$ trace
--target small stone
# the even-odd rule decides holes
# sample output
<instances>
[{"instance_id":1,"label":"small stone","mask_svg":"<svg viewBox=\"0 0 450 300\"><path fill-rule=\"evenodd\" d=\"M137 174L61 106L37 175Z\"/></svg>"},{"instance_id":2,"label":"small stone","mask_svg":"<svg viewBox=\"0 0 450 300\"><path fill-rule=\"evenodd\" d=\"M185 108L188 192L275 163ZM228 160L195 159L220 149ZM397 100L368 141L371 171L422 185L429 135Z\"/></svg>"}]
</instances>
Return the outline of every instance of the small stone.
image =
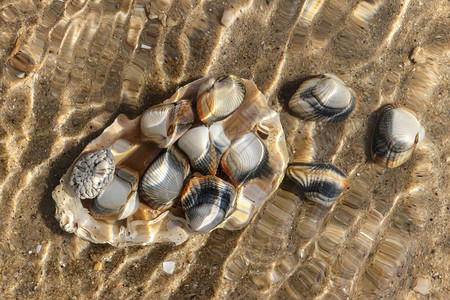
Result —
<instances>
[{"instance_id":1,"label":"small stone","mask_svg":"<svg viewBox=\"0 0 450 300\"><path fill-rule=\"evenodd\" d=\"M37 245L36 250L36 254L39 254L41 250L42 246L43 245L38 244L40 245Z\"/></svg>"},{"instance_id":2,"label":"small stone","mask_svg":"<svg viewBox=\"0 0 450 300\"><path fill-rule=\"evenodd\" d=\"M221 21L222 25L223 25L226 27L230 27L235 21L237 17L233 9L228 9L226 10L225 10L222 16Z\"/></svg>"},{"instance_id":3,"label":"small stone","mask_svg":"<svg viewBox=\"0 0 450 300\"><path fill-rule=\"evenodd\" d=\"M423 295L428 295L430 291L431 287L431 280L427 278L418 278L417 280L416 278L416 283L414 288L413 290Z\"/></svg>"},{"instance_id":4,"label":"small stone","mask_svg":"<svg viewBox=\"0 0 450 300\"><path fill-rule=\"evenodd\" d=\"M97 262L94 266L94 268L96 271L100 271L103 270L103 266L101 262Z\"/></svg>"},{"instance_id":5,"label":"small stone","mask_svg":"<svg viewBox=\"0 0 450 300\"><path fill-rule=\"evenodd\" d=\"M175 267L175 262L171 261L164 261L162 265L164 272L170 275L173 274Z\"/></svg>"}]
</instances>

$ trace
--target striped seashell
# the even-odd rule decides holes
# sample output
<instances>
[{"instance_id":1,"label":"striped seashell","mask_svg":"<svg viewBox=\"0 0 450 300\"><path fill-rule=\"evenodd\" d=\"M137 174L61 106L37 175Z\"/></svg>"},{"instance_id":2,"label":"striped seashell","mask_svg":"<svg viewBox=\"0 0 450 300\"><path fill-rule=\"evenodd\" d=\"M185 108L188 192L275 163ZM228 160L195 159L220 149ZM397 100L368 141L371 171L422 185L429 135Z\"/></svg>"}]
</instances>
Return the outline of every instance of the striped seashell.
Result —
<instances>
[{"instance_id":1,"label":"striped seashell","mask_svg":"<svg viewBox=\"0 0 450 300\"><path fill-rule=\"evenodd\" d=\"M205 124L209 125L214 122L224 119L234 112L244 101L246 93L244 83L237 77L233 75L222 77L215 80L211 78L207 80L200 86L197 98L197 112L200 118Z\"/></svg>"},{"instance_id":2,"label":"striped seashell","mask_svg":"<svg viewBox=\"0 0 450 300\"><path fill-rule=\"evenodd\" d=\"M399 103L393 103L385 106L381 109L377 124L373 133L372 139L371 152L374 161L389 168L393 168L399 166L407 161L413 154L415 150L425 136L425 130L418 120L415 112Z\"/></svg>"},{"instance_id":3,"label":"striped seashell","mask_svg":"<svg viewBox=\"0 0 450 300\"><path fill-rule=\"evenodd\" d=\"M182 100L178 102L156 105L151 107L144 112L141 119L141 133L143 141L156 143L161 148L167 148L177 141L179 137L183 135L192 125L194 121L194 115L191 102L190 100Z\"/></svg>"},{"instance_id":4,"label":"striped seashell","mask_svg":"<svg viewBox=\"0 0 450 300\"><path fill-rule=\"evenodd\" d=\"M348 181L345 174L338 168L331 164L318 164L296 163L288 166L286 173L287 177L291 179L302 191L307 199L320 203L326 206L331 206L348 186Z\"/></svg>"},{"instance_id":5,"label":"striped seashell","mask_svg":"<svg viewBox=\"0 0 450 300\"><path fill-rule=\"evenodd\" d=\"M140 183L139 188L141 198L147 202L152 208L162 208L170 206L176 198L180 196L185 182L190 173L190 166L187 157L177 149L175 147L171 147L154 160L145 172Z\"/></svg>"},{"instance_id":6,"label":"striped seashell","mask_svg":"<svg viewBox=\"0 0 450 300\"><path fill-rule=\"evenodd\" d=\"M296 92L289 101L289 108L296 114L306 120L315 121L324 121L339 122L347 119L359 103L358 95L339 78L335 75L331 74L325 74L311 79L302 83Z\"/></svg>"},{"instance_id":7,"label":"striped seashell","mask_svg":"<svg viewBox=\"0 0 450 300\"><path fill-rule=\"evenodd\" d=\"M209 232L214 229L224 221L231 213L235 206L236 192L234 187L229 183L215 176L207 176L203 177L190 179L183 192L181 200L182 206L185 212L186 218L193 229L198 232L205 233Z\"/></svg>"}]
</instances>

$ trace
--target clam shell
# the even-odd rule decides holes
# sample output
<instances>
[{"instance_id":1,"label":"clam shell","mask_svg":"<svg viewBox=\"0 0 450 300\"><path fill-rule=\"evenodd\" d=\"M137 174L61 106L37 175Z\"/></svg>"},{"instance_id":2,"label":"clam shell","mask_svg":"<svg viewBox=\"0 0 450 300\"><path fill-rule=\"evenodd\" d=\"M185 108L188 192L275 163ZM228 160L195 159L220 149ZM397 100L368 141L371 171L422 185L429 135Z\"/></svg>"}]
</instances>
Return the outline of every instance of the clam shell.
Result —
<instances>
[{"instance_id":1,"label":"clam shell","mask_svg":"<svg viewBox=\"0 0 450 300\"><path fill-rule=\"evenodd\" d=\"M133 214L137 210L139 203L139 198L136 191L139 179L139 175L131 170L117 168L114 173L114 177L110 184L94 199L92 201L91 211L94 217L111 221L124 219Z\"/></svg>"},{"instance_id":2,"label":"clam shell","mask_svg":"<svg viewBox=\"0 0 450 300\"><path fill-rule=\"evenodd\" d=\"M72 174L70 180L70 184L73 188L76 194L82 199L92 199L98 196L101 191L114 179L115 159L110 149L100 149L100 150L83 155L76 163L73 168Z\"/></svg>"},{"instance_id":3,"label":"clam shell","mask_svg":"<svg viewBox=\"0 0 450 300\"><path fill-rule=\"evenodd\" d=\"M412 155L417 147L425 136L425 130L421 125L416 116L416 113L412 110L399 103L385 105L381 110L372 138L371 153L374 161L389 168L393 168L399 166L407 161Z\"/></svg>"},{"instance_id":4,"label":"clam shell","mask_svg":"<svg viewBox=\"0 0 450 300\"><path fill-rule=\"evenodd\" d=\"M179 139L178 144L179 148L188 156L191 163L193 169L205 175L214 175L217 169L216 154L215 148L211 145L210 138L209 129L203 125L198 127L193 128L188 131Z\"/></svg>"},{"instance_id":5,"label":"clam shell","mask_svg":"<svg viewBox=\"0 0 450 300\"><path fill-rule=\"evenodd\" d=\"M332 164L317 164L297 163L288 166L286 174L294 183L295 185L299 187L307 199L320 203L326 206L331 206L334 202L348 186L348 181L344 172L343 172Z\"/></svg>"},{"instance_id":6,"label":"clam shell","mask_svg":"<svg viewBox=\"0 0 450 300\"><path fill-rule=\"evenodd\" d=\"M339 122L348 118L358 104L359 100L355 92L350 88L339 78L335 75L331 74L323 74L325 75L310 79L302 83L296 92L289 101L289 108L296 114L306 120L317 121L324 121Z\"/></svg>"},{"instance_id":7,"label":"clam shell","mask_svg":"<svg viewBox=\"0 0 450 300\"><path fill-rule=\"evenodd\" d=\"M229 183L215 176L207 176L203 177L190 179L183 192L181 200L182 206L186 214L186 218L193 229L198 232L206 233L214 229L226 219L234 209L235 205L236 192L234 187Z\"/></svg>"},{"instance_id":8,"label":"clam shell","mask_svg":"<svg viewBox=\"0 0 450 300\"><path fill-rule=\"evenodd\" d=\"M266 165L268 158L268 152L265 145L256 134L252 132L248 132L234 141L225 153L222 159L222 168L227 175L228 175L235 185L239 185L259 175L258 172L262 172L264 167Z\"/></svg>"},{"instance_id":9,"label":"clam shell","mask_svg":"<svg viewBox=\"0 0 450 300\"><path fill-rule=\"evenodd\" d=\"M162 104L154 106L146 110L142 116L141 123L142 140L148 142L156 143L160 148L167 148L177 141L177 139L187 131L192 125L194 121L194 116L191 101L189 100L182 100L175 103Z\"/></svg>"},{"instance_id":10,"label":"clam shell","mask_svg":"<svg viewBox=\"0 0 450 300\"><path fill-rule=\"evenodd\" d=\"M204 84L200 86L197 102L197 112L201 120L208 125L214 122L224 119L234 112L245 100L246 91L244 83L237 77L233 75L219 78L217 80L213 80L210 78L204 82Z\"/></svg>"},{"instance_id":11,"label":"clam shell","mask_svg":"<svg viewBox=\"0 0 450 300\"><path fill-rule=\"evenodd\" d=\"M181 195L186 178L190 175L190 167L188 159L180 151L173 147L171 147L157 158L152 163L146 171L143 176L139 186L139 190L141 194L141 198L154 208L161 208L171 205L176 198Z\"/></svg>"}]
</instances>

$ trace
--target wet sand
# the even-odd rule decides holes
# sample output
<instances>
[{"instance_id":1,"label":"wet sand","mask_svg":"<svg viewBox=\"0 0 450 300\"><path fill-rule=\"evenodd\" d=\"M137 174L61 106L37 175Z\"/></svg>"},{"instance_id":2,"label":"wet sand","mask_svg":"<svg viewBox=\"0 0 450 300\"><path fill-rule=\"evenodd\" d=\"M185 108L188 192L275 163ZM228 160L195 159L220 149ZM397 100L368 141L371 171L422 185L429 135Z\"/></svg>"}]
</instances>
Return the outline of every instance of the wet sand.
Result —
<instances>
[{"instance_id":1,"label":"wet sand","mask_svg":"<svg viewBox=\"0 0 450 300\"><path fill-rule=\"evenodd\" d=\"M450 7L448 1L321 1L192 1L186 0L128 1L44 1L14 0L0 3L0 264L0 299L224 299L357 298L450 299L449 180L450 167L449 102L450 78ZM196 236L180 246L161 244L143 247L137 246L117 249L111 246L89 244L62 230L54 217L55 207L50 193L82 149L122 112L133 118L146 108L167 98L181 85L204 76L215 76L230 73L252 79L282 117L293 161L312 154L314 161L333 162L348 174L350 189L329 209L282 192L269 200L246 230L234 232L217 230L206 236ZM360 95L360 108L347 123L337 127L298 120L286 110L286 103L304 79L326 72L337 74ZM370 136L380 106L398 101L417 111L426 130L426 138L411 160L396 169L385 169L374 164L369 157ZM175 262L174 274L164 272L163 262ZM230 9L230 21L220 19Z\"/></svg>"}]
</instances>

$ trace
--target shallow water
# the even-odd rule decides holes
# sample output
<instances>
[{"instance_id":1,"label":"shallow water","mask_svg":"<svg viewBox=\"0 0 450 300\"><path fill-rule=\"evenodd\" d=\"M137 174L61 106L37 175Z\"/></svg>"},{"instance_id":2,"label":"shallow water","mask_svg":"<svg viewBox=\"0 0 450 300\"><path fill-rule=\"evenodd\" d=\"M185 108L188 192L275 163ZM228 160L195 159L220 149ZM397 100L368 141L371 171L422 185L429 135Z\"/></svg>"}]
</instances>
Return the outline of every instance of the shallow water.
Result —
<instances>
[{"instance_id":1,"label":"shallow water","mask_svg":"<svg viewBox=\"0 0 450 300\"><path fill-rule=\"evenodd\" d=\"M315 0L303 1L198 1L190 0L128 1L47 1L13 0L0 3L0 219L1 294L6 298L51 299L119 298L230 299L355 298L450 299L449 179L450 163L449 113L450 39L449 2L440 0L366 1ZM329 210L281 191L268 202L245 230L234 232L218 230L206 236L196 236L180 246L160 245L117 249L107 245L90 245L61 230L55 219L51 192L81 150L122 111L131 117L170 96L178 86L206 75L213 76L232 73L254 81L275 109L280 112L290 147L292 161L308 159L334 163L348 174L350 188ZM427 132L422 146L406 164L394 169L384 169L372 163L368 154L368 144L378 108L391 102L402 102L417 111ZM360 95L360 108L347 123L338 126L300 121L285 110L286 102L305 78L326 72L336 73ZM221 24L222 14L229 9L233 10L231 23ZM173 274L164 272L163 262L175 262Z\"/></svg>"}]
</instances>

